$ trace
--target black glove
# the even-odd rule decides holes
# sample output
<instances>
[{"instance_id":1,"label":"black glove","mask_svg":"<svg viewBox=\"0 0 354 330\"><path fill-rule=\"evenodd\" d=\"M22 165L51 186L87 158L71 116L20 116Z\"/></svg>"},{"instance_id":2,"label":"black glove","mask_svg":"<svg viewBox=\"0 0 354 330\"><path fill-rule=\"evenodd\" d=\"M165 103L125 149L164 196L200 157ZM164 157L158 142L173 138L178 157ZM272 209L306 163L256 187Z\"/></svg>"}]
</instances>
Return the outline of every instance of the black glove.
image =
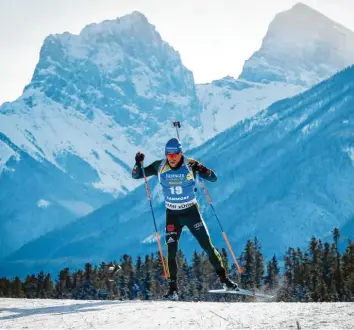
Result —
<instances>
[{"instance_id":1,"label":"black glove","mask_svg":"<svg viewBox=\"0 0 354 330\"><path fill-rule=\"evenodd\" d=\"M135 158L136 163L140 163L144 161L145 155L139 151L136 155Z\"/></svg>"},{"instance_id":2,"label":"black glove","mask_svg":"<svg viewBox=\"0 0 354 330\"><path fill-rule=\"evenodd\" d=\"M210 170L206 168L206 167L201 164L197 162L196 162L191 166L193 170L197 172L202 173L210 174Z\"/></svg>"}]
</instances>

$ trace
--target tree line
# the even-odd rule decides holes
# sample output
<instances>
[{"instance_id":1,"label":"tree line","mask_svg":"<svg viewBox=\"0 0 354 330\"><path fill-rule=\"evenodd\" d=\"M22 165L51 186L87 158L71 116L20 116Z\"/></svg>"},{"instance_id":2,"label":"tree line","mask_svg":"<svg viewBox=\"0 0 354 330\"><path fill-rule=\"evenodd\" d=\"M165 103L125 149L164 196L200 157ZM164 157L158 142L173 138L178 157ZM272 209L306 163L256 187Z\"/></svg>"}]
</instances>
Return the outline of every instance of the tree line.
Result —
<instances>
[{"instance_id":1,"label":"tree line","mask_svg":"<svg viewBox=\"0 0 354 330\"><path fill-rule=\"evenodd\" d=\"M336 227L333 231L333 242L329 243L313 237L305 250L290 248L286 251L281 268L275 255L266 262L261 250L261 245L257 238L247 241L239 260L244 272L239 274L234 264L229 262L228 254L225 249L219 251L229 274L242 288L261 291L275 295L277 301L296 302L354 301L354 243L349 240L345 250L342 254L337 247L340 236L339 231ZM144 257L138 256L135 261L129 254L124 254L119 261L122 269L113 280L107 270L107 263L102 263L94 266L88 263L81 269L71 272L69 268L65 268L60 271L57 278L53 279L49 273L40 272L37 274L27 275L23 281L18 276L12 279L0 278L0 297L25 298L84 299L152 300L161 298L166 292L168 288L167 282L163 277L163 267L158 253L152 253ZM206 254L194 252L189 264L183 252L179 250L177 254L179 295L181 300L190 301L252 301L252 297L232 295L216 295L207 292L211 289L220 288L220 284Z\"/></svg>"}]
</instances>

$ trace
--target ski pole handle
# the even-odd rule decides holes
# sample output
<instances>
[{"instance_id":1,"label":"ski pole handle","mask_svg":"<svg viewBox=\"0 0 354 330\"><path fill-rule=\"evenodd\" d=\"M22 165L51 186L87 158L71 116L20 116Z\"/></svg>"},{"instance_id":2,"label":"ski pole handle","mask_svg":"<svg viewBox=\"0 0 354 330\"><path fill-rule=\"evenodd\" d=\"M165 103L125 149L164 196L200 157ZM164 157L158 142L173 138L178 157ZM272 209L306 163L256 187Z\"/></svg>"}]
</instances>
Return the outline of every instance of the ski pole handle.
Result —
<instances>
[{"instance_id":1,"label":"ski pole handle","mask_svg":"<svg viewBox=\"0 0 354 330\"><path fill-rule=\"evenodd\" d=\"M173 121L173 125L176 129L177 136L178 140L180 140L179 135L178 127L179 128L181 128L181 125L179 121L175 121L174 123Z\"/></svg>"}]
</instances>

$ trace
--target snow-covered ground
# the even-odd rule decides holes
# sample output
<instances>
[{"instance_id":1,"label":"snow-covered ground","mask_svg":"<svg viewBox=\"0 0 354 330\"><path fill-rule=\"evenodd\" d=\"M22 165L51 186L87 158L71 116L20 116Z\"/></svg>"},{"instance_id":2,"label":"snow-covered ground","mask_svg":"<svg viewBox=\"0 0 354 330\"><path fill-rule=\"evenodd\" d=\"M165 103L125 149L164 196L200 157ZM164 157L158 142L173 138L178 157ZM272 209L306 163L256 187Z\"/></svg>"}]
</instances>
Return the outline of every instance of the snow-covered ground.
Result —
<instances>
[{"instance_id":1,"label":"snow-covered ground","mask_svg":"<svg viewBox=\"0 0 354 330\"><path fill-rule=\"evenodd\" d=\"M354 303L228 303L206 302L173 302L151 301L106 301L34 299L1 299L0 301L0 329L18 328L35 329L139 329L204 329L208 328L227 329L253 328L282 329L354 329Z\"/></svg>"}]
</instances>

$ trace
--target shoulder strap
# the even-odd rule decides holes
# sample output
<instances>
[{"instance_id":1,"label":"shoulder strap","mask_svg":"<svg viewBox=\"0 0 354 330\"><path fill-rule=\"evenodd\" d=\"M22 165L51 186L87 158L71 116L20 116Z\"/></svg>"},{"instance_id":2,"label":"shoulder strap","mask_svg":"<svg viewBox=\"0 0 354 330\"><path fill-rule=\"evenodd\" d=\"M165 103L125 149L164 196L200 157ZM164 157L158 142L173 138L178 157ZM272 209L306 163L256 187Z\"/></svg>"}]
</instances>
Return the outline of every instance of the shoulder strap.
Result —
<instances>
[{"instance_id":1,"label":"shoulder strap","mask_svg":"<svg viewBox=\"0 0 354 330\"><path fill-rule=\"evenodd\" d=\"M184 156L184 161L185 165L187 168L189 172L192 176L194 179L195 180L197 179L194 176L193 170L191 169L191 165L194 161L194 160L186 156Z\"/></svg>"},{"instance_id":2,"label":"shoulder strap","mask_svg":"<svg viewBox=\"0 0 354 330\"><path fill-rule=\"evenodd\" d=\"M161 176L160 178L163 168L165 167L167 160L168 159L163 159L165 160L162 160L159 166L158 171L158 180L160 184L161 182Z\"/></svg>"}]
</instances>

